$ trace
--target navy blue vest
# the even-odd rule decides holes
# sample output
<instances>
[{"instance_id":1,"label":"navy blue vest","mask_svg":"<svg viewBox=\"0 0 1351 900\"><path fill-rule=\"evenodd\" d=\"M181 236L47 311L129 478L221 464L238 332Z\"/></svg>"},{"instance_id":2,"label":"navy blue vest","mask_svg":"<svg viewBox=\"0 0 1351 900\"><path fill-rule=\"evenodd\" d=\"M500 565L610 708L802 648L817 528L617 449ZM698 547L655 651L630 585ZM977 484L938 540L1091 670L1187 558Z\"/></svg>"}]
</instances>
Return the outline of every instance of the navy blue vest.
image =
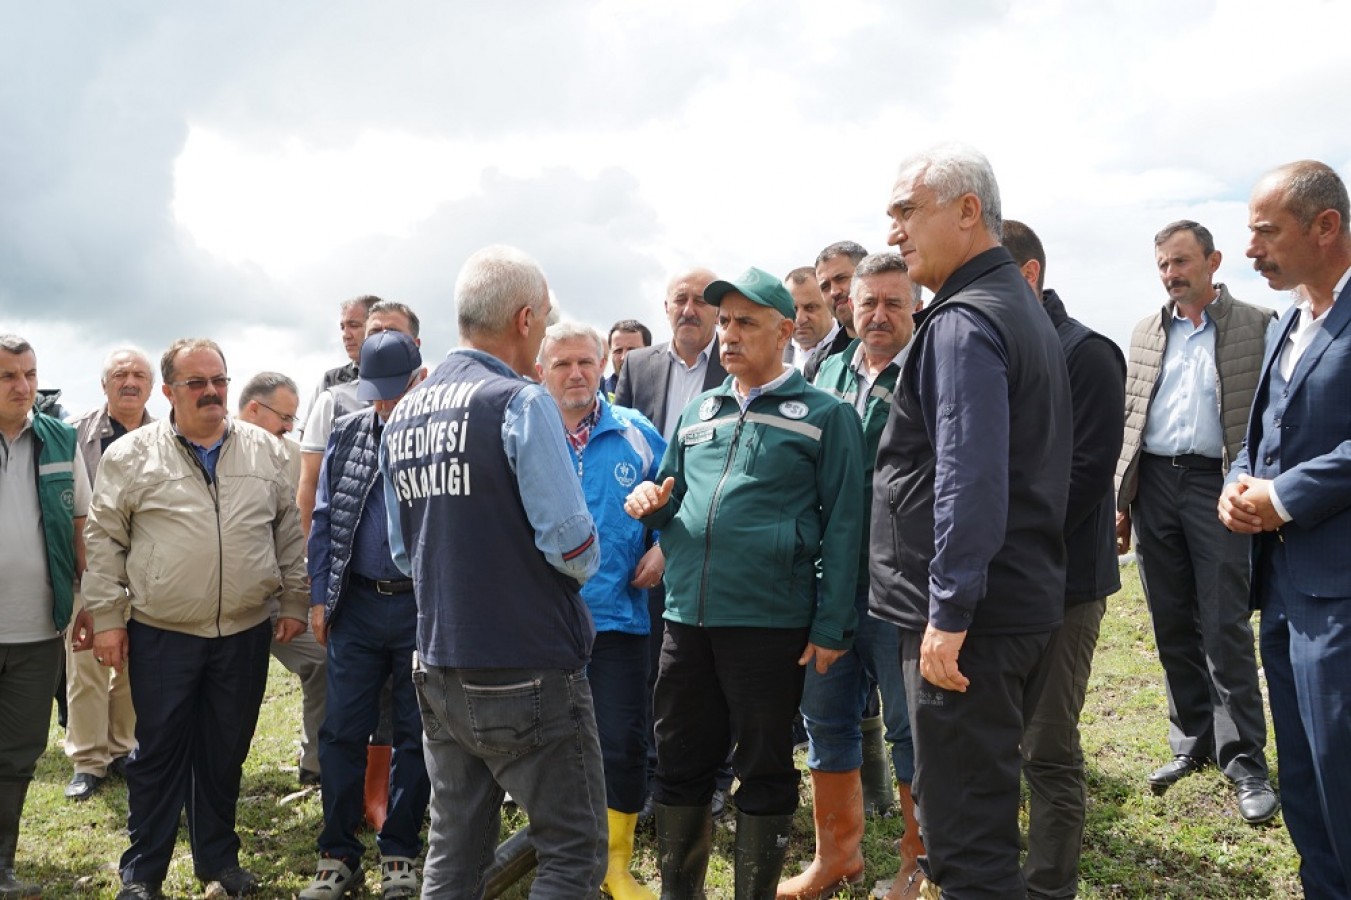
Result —
<instances>
[{"instance_id":1,"label":"navy blue vest","mask_svg":"<svg viewBox=\"0 0 1351 900\"><path fill-rule=\"evenodd\" d=\"M330 545L328 591L325 598L326 618L331 626L342 592L346 589L348 568L353 552L355 535L369 492L377 479L379 446L375 436L375 412L373 407L338 418L334 423L330 440L332 449L328 462L330 531Z\"/></svg>"},{"instance_id":2,"label":"navy blue vest","mask_svg":"<svg viewBox=\"0 0 1351 900\"><path fill-rule=\"evenodd\" d=\"M535 546L535 533L523 507L517 480L503 448L502 429L506 405L528 382L496 371L468 352L452 352L421 385L405 397L387 422L383 439L404 542L411 560L418 608L418 651L428 664L441 667L578 669L588 661L595 630L576 581L555 570Z\"/></svg>"}]
</instances>

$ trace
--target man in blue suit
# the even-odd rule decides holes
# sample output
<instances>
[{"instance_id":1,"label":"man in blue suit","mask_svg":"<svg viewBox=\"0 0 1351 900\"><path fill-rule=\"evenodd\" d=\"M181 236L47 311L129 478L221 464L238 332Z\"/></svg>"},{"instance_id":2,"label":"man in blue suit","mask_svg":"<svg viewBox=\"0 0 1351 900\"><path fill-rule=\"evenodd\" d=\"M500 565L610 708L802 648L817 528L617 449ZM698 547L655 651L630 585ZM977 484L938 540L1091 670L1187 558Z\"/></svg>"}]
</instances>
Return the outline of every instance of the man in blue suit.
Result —
<instances>
[{"instance_id":1,"label":"man in blue suit","mask_svg":"<svg viewBox=\"0 0 1351 900\"><path fill-rule=\"evenodd\" d=\"M1297 300L1281 320L1278 336L1267 348L1243 449L1230 472L1218 506L1221 521L1234 532L1254 534L1252 591L1262 612L1260 639L1280 763L1280 785L1286 823L1301 858L1301 877L1307 898L1351 897L1351 767L1346 766L1345 749L1351 742L1351 570L1344 557L1351 542L1351 327L1351 214L1346 186L1331 167L1307 159L1277 168L1263 177L1250 198L1250 258L1273 289L1297 291Z\"/></svg>"}]
</instances>

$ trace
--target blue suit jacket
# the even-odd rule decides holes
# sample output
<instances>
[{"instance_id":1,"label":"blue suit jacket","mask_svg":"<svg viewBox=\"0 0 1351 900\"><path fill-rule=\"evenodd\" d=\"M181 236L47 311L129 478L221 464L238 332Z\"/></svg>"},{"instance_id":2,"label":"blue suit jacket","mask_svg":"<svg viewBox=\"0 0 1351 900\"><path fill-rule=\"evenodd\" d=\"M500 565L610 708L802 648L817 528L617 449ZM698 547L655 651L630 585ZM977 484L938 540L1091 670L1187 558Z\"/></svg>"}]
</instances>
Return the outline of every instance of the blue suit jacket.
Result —
<instances>
[{"instance_id":1,"label":"blue suit jacket","mask_svg":"<svg viewBox=\"0 0 1351 900\"><path fill-rule=\"evenodd\" d=\"M1278 337L1267 348L1242 450L1227 479L1235 482L1241 473L1274 478L1276 491L1292 520L1279 530L1285 546L1293 588L1305 595L1330 598L1351 597L1351 567L1344 556L1351 548L1351 326L1351 286L1344 288L1291 375L1287 389L1286 408L1279 421L1279 453L1260 460L1250 459L1257 451L1263 438L1263 414L1269 403L1271 372L1299 315L1294 307L1282 317ZM1255 540L1254 563L1258 562L1264 540Z\"/></svg>"}]
</instances>

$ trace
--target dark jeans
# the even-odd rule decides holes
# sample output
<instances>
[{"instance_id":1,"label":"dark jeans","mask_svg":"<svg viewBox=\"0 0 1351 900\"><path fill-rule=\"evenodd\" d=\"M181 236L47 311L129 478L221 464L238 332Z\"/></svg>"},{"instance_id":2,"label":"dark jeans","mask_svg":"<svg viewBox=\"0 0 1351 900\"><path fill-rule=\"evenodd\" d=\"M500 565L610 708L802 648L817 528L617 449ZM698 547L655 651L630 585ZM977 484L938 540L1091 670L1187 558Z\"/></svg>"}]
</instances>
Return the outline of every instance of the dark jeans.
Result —
<instances>
[{"instance_id":1,"label":"dark jeans","mask_svg":"<svg viewBox=\"0 0 1351 900\"><path fill-rule=\"evenodd\" d=\"M423 874L423 897L450 900L481 897L481 881L496 849L504 787L528 815L528 836L539 861L530 897L563 900L596 896L605 874L608 836L603 769L590 688L585 672L547 669L455 669L429 666L415 675L425 731L426 762L433 789L431 828Z\"/></svg>"},{"instance_id":2,"label":"dark jeans","mask_svg":"<svg viewBox=\"0 0 1351 900\"><path fill-rule=\"evenodd\" d=\"M0 644L0 781L28 781L33 777L36 763L46 746L54 691L63 655L62 638L53 638L47 641L19 644Z\"/></svg>"},{"instance_id":3,"label":"dark jeans","mask_svg":"<svg viewBox=\"0 0 1351 900\"><path fill-rule=\"evenodd\" d=\"M1213 759L1230 779L1268 776L1265 754L1266 726L1259 687L1249 604L1249 538L1225 530L1215 512L1222 485L1221 472L1175 467L1168 459L1141 454L1138 495L1132 509L1141 579L1151 615L1169 703L1171 752Z\"/></svg>"},{"instance_id":4,"label":"dark jeans","mask_svg":"<svg viewBox=\"0 0 1351 900\"><path fill-rule=\"evenodd\" d=\"M1351 704L1351 598L1310 597L1294 590L1282 544L1268 535L1260 537L1267 551L1257 575L1262 608L1260 638L1280 767L1280 788L1284 820L1301 859L1300 876L1308 900L1327 900L1351 896L1351 767L1347 765L1346 748L1351 745L1351 720L1346 713ZM1339 560L1328 560L1329 565L1345 564Z\"/></svg>"},{"instance_id":5,"label":"dark jeans","mask_svg":"<svg viewBox=\"0 0 1351 900\"><path fill-rule=\"evenodd\" d=\"M415 858L422 849L420 834L429 799L429 782L423 756L421 719L411 669L416 643L417 611L413 593L382 595L370 588L352 583L344 594L328 635L327 700L325 717L319 733L319 756L325 824L317 842L321 853L351 862L361 858L364 846L356 834L362 821L368 740L380 716L380 700L387 678L392 684L393 736L388 815L376 841L382 855Z\"/></svg>"},{"instance_id":6,"label":"dark jeans","mask_svg":"<svg viewBox=\"0 0 1351 900\"><path fill-rule=\"evenodd\" d=\"M1023 711L1029 699L1029 686L1049 640L1049 633L1018 635L967 634L958 658L958 667L971 683L965 692L943 690L926 681L919 673L920 631L902 631L901 660L911 712L916 768L913 790L927 853L921 864L950 900L1016 900L1028 896L1020 865L1019 803L1022 762Z\"/></svg>"},{"instance_id":7,"label":"dark jeans","mask_svg":"<svg viewBox=\"0 0 1351 900\"><path fill-rule=\"evenodd\" d=\"M728 745L734 742L733 764L740 781L735 798L738 811L759 816L790 814L797 808L799 775L793 761L793 723L802 697L804 669L797 663L807 643L807 628L777 629L737 627L701 628L667 621L654 701L658 760L655 801L670 806L701 806L710 804L717 771L726 758Z\"/></svg>"},{"instance_id":8,"label":"dark jeans","mask_svg":"<svg viewBox=\"0 0 1351 900\"><path fill-rule=\"evenodd\" d=\"M1024 776L1029 785L1028 850L1024 868L1030 898L1074 898L1077 893L1087 797L1079 724L1106 599L1067 606L1061 628L1054 633L1031 684L1031 693L1037 696L1035 705L1025 710L1025 726L1022 747Z\"/></svg>"},{"instance_id":9,"label":"dark jeans","mask_svg":"<svg viewBox=\"0 0 1351 900\"><path fill-rule=\"evenodd\" d=\"M208 878L237 863L240 841L234 829L243 761L247 756L265 689L272 627L268 621L232 636L207 638L161 629L132 620L128 625L128 669L136 715L137 748L127 763L130 846L120 860L122 880L160 884L166 876L185 803L195 873Z\"/></svg>"},{"instance_id":10,"label":"dark jeans","mask_svg":"<svg viewBox=\"0 0 1351 900\"><path fill-rule=\"evenodd\" d=\"M648 644L648 636L613 632L601 632L596 635L587 672L593 696L597 726L603 759L608 808L621 812L634 813L641 811L646 792Z\"/></svg>"}]
</instances>

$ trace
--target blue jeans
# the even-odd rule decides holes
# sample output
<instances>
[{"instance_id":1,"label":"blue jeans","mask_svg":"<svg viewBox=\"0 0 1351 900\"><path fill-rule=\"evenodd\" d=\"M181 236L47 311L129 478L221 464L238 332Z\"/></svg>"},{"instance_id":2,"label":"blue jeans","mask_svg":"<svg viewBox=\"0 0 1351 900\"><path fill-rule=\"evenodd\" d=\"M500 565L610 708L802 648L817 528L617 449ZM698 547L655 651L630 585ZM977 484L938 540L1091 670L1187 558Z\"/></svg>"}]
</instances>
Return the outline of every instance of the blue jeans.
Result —
<instances>
[{"instance_id":1,"label":"blue jeans","mask_svg":"<svg viewBox=\"0 0 1351 900\"><path fill-rule=\"evenodd\" d=\"M423 898L481 898L483 875L492 859L499 833L503 790L508 790L529 818L528 834L539 862L530 897L566 900L597 895L606 870L608 835L603 767L590 687L584 671L520 669L457 669L427 666L414 672L422 712L427 765L433 788L429 844L423 874Z\"/></svg>"},{"instance_id":2,"label":"blue jeans","mask_svg":"<svg viewBox=\"0 0 1351 900\"><path fill-rule=\"evenodd\" d=\"M833 664L824 676L816 673L814 665L807 665L801 708L809 740L808 767L817 771L842 772L860 768L862 761L862 737L860 725L871 688L875 683L881 692L883 721L897 780L908 785L914 778L914 751L900 662L900 632L897 626L867 615L865 594L862 600L853 648Z\"/></svg>"},{"instance_id":3,"label":"blue jeans","mask_svg":"<svg viewBox=\"0 0 1351 900\"><path fill-rule=\"evenodd\" d=\"M625 813L635 813L641 810L646 794L647 720L649 635L615 632L599 632L596 637L586 672L593 694L598 732L603 757L607 804L610 809Z\"/></svg>"},{"instance_id":4,"label":"blue jeans","mask_svg":"<svg viewBox=\"0 0 1351 900\"><path fill-rule=\"evenodd\" d=\"M357 835L362 819L368 740L379 719L381 692L388 678L392 683L392 745L388 815L377 839L381 855L416 857L421 849L420 833L429 798L429 781L423 758L421 718L410 671L416 643L416 607L413 593L382 595L368 587L349 583L328 634L327 700L324 720L319 733L319 756L325 825L318 839L318 849L323 854L352 863L361 859L364 847Z\"/></svg>"}]
</instances>

